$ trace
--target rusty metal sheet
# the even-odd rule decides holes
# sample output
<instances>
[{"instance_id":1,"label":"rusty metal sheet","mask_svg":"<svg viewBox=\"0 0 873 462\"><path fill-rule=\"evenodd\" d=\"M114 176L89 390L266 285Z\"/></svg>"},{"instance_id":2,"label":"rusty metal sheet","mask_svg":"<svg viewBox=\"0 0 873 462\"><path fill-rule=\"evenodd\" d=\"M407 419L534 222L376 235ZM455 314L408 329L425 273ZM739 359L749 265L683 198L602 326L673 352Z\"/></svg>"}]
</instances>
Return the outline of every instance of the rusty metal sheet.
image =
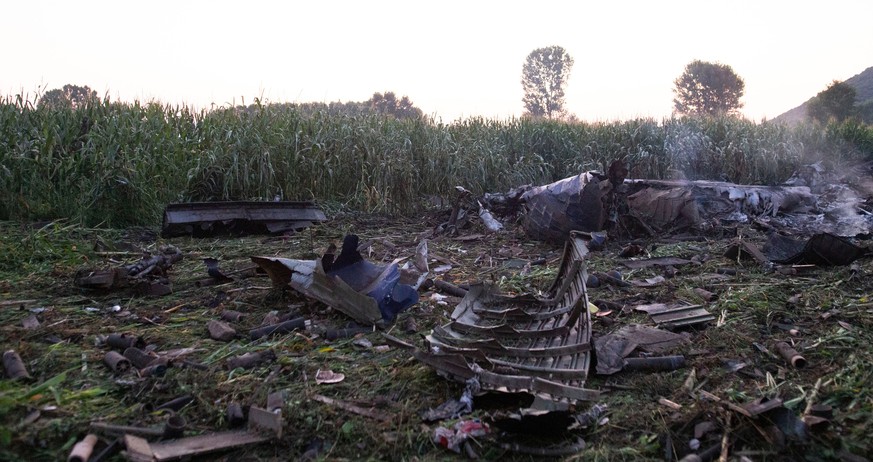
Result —
<instances>
[{"instance_id":1,"label":"rusty metal sheet","mask_svg":"<svg viewBox=\"0 0 873 462\"><path fill-rule=\"evenodd\" d=\"M226 201L216 202L173 203L166 206L163 217L162 235L168 237L188 235L205 236L224 234L270 234L306 228L316 222L326 221L326 216L322 210L310 202L277 201L273 202L259 201Z\"/></svg>"},{"instance_id":2,"label":"rusty metal sheet","mask_svg":"<svg viewBox=\"0 0 873 462\"><path fill-rule=\"evenodd\" d=\"M587 272L583 263L588 250L579 232L571 232L571 237L566 244L558 275L544 299L527 295L514 297L498 294L487 285L474 285L452 313L452 321L435 329L427 338L429 351L416 351L414 356L449 378L461 381L476 377L484 390L519 392L550 395L556 399L595 400L600 392L584 388L590 363L591 321L585 284Z\"/></svg>"}]
</instances>

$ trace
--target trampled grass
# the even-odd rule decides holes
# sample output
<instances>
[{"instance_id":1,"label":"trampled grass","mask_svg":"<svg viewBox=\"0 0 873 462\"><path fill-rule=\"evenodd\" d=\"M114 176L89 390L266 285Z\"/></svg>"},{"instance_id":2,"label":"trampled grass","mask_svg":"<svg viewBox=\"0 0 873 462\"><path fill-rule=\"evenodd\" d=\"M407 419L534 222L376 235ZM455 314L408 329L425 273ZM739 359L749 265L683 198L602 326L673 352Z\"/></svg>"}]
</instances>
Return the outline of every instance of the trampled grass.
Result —
<instances>
[{"instance_id":1,"label":"trampled grass","mask_svg":"<svg viewBox=\"0 0 873 462\"><path fill-rule=\"evenodd\" d=\"M287 238L175 238L169 241L186 254L169 272L175 293L164 297L141 297L124 290L106 293L79 291L72 282L78 268L108 267L139 258L138 252L98 254L91 249L96 238L117 249L133 246L149 250L167 242L141 230L130 232L56 224L35 228L5 223L0 231L14 241L40 243L16 254L26 271L6 267L0 282L1 300L32 300L21 309L15 304L0 309L0 345L19 351L35 380L28 383L0 380L0 459L57 460L65 457L73 443L84 436L91 421L159 427L167 416L147 408L186 394L195 400L180 411L191 435L226 429L225 408L230 401L263 405L268 394L287 389L288 397L283 412L285 435L277 444L256 446L217 456L230 460L295 460L319 441L324 459L443 460L453 455L430 440L437 423L422 423L419 412L461 395L463 385L444 379L400 348L381 350L356 345L354 339L327 340L306 331L252 341L245 335L271 311L295 310L324 327L343 327L349 318L291 291L273 290L266 278L241 279L221 286L199 287L194 282L206 276L201 257L218 257L225 273L251 265L250 254L310 258L351 230L374 242L366 257L380 263L413 254L417 235L446 218L432 215L404 220L348 215ZM589 376L587 387L605 391L601 403L609 405L608 423L582 433L588 447L564 460L663 460L667 451L684 451L698 422L714 421L719 429L701 440L704 447L717 443L730 424L731 453L769 460L829 460L843 453L870 454L868 435L873 423L873 398L870 391L871 343L871 261L863 258L855 267L821 268L789 278L751 263L722 258L728 241L710 240L687 243L661 243L650 255L698 257L699 264L686 266L660 286L644 289L604 286L590 290L589 297L625 306L679 298L702 304L691 289L702 286L719 297L705 306L719 320L689 332L694 342L681 349L689 367L669 372ZM431 256L459 263L441 278L460 284L488 280L513 293L546 288L554 275L560 248L528 239L515 223L507 222L507 231L485 239L460 242L446 235L429 241ZM732 416L720 405L691 397L686 384L693 386L739 405L761 397L780 397L799 414L820 382L814 401L834 407L834 417L826 428L817 428L803 441L790 441L780 450L767 441L762 421ZM113 332L135 333L160 351L194 347L187 359L206 368L176 366L161 377L115 376L102 362L103 349L95 339ZM442 303L423 290L421 302L400 317L389 333L420 347L431 328L446 323L457 299ZM618 263L619 244L609 242L606 249L588 254L590 271L621 270L627 280L659 276L659 268L627 270ZM210 339L204 325L226 308L246 312L247 318L233 325L244 336L227 344ZM810 365L797 370L755 348L754 343L769 346L776 340L794 340ZM595 336L629 323L650 323L645 314L613 307L611 313L593 318ZM222 366L229 356L272 349L277 360L251 369L228 370ZM386 423L313 400L314 394L347 401L391 415ZM504 450L488 437L475 446L485 460L532 460ZM313 378L320 368L346 375L341 383L318 385ZM472 417L487 419L507 406L488 407L477 399ZM729 265L739 270L734 277L714 277L716 269ZM25 330L20 321L35 313L41 326ZM379 346L385 343L378 331L359 336ZM547 264L526 269L511 262L545 260ZM657 403L662 397L683 405L678 411ZM507 437L537 446L543 438ZM416 321L418 332L404 331L407 319ZM482 233L481 223L464 232ZM792 337L785 326L800 331ZM729 366L744 362L741 371Z\"/></svg>"}]
</instances>

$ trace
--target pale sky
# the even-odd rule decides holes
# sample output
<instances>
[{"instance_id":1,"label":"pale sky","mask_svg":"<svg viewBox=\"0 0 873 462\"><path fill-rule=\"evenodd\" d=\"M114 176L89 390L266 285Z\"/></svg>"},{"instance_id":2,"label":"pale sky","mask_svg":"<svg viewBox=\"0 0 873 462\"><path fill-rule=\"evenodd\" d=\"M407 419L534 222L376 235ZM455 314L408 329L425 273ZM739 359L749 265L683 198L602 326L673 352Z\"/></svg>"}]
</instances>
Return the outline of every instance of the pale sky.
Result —
<instances>
[{"instance_id":1,"label":"pale sky","mask_svg":"<svg viewBox=\"0 0 873 462\"><path fill-rule=\"evenodd\" d=\"M469 115L503 119L523 114L521 72L525 57L535 48L562 45L576 62L567 85L566 109L585 121L604 121L667 116L672 112L673 82L693 59L729 64L746 83L743 114L752 119L772 118L804 102L835 80L845 80L873 65L873 0L788 1L776 0L744 1L677 0L603 1L389 1L385 0L231 1L72 1L26 0L0 3L0 40L3 64L0 68L0 95L31 94L71 84L86 85L116 101L155 100L200 108L253 101L256 96L270 102L365 101L376 91L409 96L416 106L447 123Z\"/></svg>"}]
</instances>

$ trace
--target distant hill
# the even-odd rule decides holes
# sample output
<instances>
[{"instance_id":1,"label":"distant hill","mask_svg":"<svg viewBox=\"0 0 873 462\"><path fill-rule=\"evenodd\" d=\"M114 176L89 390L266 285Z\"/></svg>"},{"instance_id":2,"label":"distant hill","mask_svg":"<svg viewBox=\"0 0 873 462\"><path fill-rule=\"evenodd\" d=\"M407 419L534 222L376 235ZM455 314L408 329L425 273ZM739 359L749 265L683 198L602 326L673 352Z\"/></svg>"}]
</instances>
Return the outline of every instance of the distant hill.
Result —
<instances>
[{"instance_id":1,"label":"distant hill","mask_svg":"<svg viewBox=\"0 0 873 462\"><path fill-rule=\"evenodd\" d=\"M873 66L858 74L844 81L846 83L854 87L856 91L856 106L861 107L862 117L870 124L869 116L873 107ZM807 105L815 96L814 94L811 98L799 106L792 109L772 119L777 122L790 123L796 123L804 120L806 116ZM820 89L825 91L825 88Z\"/></svg>"}]
</instances>

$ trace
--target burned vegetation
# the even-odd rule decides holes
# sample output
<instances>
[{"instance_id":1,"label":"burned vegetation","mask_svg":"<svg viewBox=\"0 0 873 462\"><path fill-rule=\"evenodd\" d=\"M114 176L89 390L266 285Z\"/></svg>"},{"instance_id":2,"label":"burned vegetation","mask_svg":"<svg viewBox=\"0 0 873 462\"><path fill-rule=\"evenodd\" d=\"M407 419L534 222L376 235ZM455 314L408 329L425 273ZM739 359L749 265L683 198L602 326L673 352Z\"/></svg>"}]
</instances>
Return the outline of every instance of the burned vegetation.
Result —
<instances>
[{"instance_id":1,"label":"burned vegetation","mask_svg":"<svg viewBox=\"0 0 873 462\"><path fill-rule=\"evenodd\" d=\"M477 197L459 186L450 206L415 220L356 215L325 216L314 204L252 203L170 204L164 222L164 237L144 229L122 232L49 224L38 228L3 224L3 238L31 251L13 254L20 269L9 271L0 286L4 377L0 391L0 457L7 459L164 461L199 457L205 460L341 459L434 460L453 456L488 459L563 458L569 460L863 460L871 451L871 320L871 172L868 165L838 176L811 165L780 186L762 187L710 181L662 181L631 179L618 161L604 173L588 172L549 185L527 186Z\"/></svg>"}]
</instances>

